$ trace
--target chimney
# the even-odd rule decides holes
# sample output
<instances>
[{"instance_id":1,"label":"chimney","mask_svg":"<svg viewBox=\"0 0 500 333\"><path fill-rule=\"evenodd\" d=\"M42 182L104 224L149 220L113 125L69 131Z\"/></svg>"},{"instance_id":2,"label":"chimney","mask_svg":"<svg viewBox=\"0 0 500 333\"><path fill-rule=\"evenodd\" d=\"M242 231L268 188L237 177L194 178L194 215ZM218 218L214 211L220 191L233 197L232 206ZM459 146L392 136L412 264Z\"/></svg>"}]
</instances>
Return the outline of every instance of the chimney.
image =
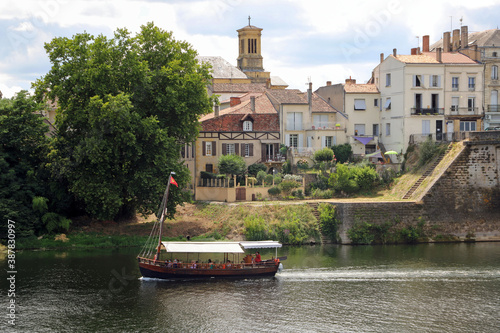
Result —
<instances>
[{"instance_id":1,"label":"chimney","mask_svg":"<svg viewBox=\"0 0 500 333\"><path fill-rule=\"evenodd\" d=\"M461 48L463 49L468 47L468 26L462 26L461 29Z\"/></svg>"},{"instance_id":2,"label":"chimney","mask_svg":"<svg viewBox=\"0 0 500 333\"><path fill-rule=\"evenodd\" d=\"M326 86L331 86L332 84L332 82L331 81L327 81L326 84Z\"/></svg>"},{"instance_id":3,"label":"chimney","mask_svg":"<svg viewBox=\"0 0 500 333\"><path fill-rule=\"evenodd\" d=\"M393 56L396 57L397 57L397 50L395 47L393 50Z\"/></svg>"},{"instance_id":4,"label":"chimney","mask_svg":"<svg viewBox=\"0 0 500 333\"><path fill-rule=\"evenodd\" d=\"M220 105L215 105L214 109L214 113L215 117L219 117L220 107Z\"/></svg>"},{"instance_id":5,"label":"chimney","mask_svg":"<svg viewBox=\"0 0 500 333\"><path fill-rule=\"evenodd\" d=\"M460 31L459 29L455 29L453 30L452 41L452 49L451 51L453 52L458 50L460 46Z\"/></svg>"},{"instance_id":6,"label":"chimney","mask_svg":"<svg viewBox=\"0 0 500 333\"><path fill-rule=\"evenodd\" d=\"M416 55L417 53L417 48L412 48L411 51L411 55Z\"/></svg>"},{"instance_id":7,"label":"chimney","mask_svg":"<svg viewBox=\"0 0 500 333\"><path fill-rule=\"evenodd\" d=\"M472 47L471 48L473 52L472 53L472 60L477 61L481 60L480 59L480 54L477 50L477 46L478 45L474 44L470 46Z\"/></svg>"},{"instance_id":8,"label":"chimney","mask_svg":"<svg viewBox=\"0 0 500 333\"><path fill-rule=\"evenodd\" d=\"M239 97L230 97L230 107L232 107L241 103L241 101Z\"/></svg>"},{"instance_id":9,"label":"chimney","mask_svg":"<svg viewBox=\"0 0 500 333\"><path fill-rule=\"evenodd\" d=\"M420 47L417 47L417 49L416 54L419 55L421 54L421 51Z\"/></svg>"},{"instance_id":10,"label":"chimney","mask_svg":"<svg viewBox=\"0 0 500 333\"><path fill-rule=\"evenodd\" d=\"M422 38L422 51L425 52L429 52L429 42L430 36L428 35L424 35Z\"/></svg>"},{"instance_id":11,"label":"chimney","mask_svg":"<svg viewBox=\"0 0 500 333\"><path fill-rule=\"evenodd\" d=\"M443 46L443 52L448 53L446 52L450 52L450 39L451 37L450 32L445 32L443 35L443 43L442 48Z\"/></svg>"},{"instance_id":12,"label":"chimney","mask_svg":"<svg viewBox=\"0 0 500 333\"><path fill-rule=\"evenodd\" d=\"M250 103L251 111L254 112L255 112L255 96L251 96L250 99Z\"/></svg>"},{"instance_id":13,"label":"chimney","mask_svg":"<svg viewBox=\"0 0 500 333\"><path fill-rule=\"evenodd\" d=\"M270 89L271 87L271 79L270 78L266 80L266 89Z\"/></svg>"},{"instance_id":14,"label":"chimney","mask_svg":"<svg viewBox=\"0 0 500 333\"><path fill-rule=\"evenodd\" d=\"M381 53L380 56L380 62L381 64L384 60L384 53Z\"/></svg>"},{"instance_id":15,"label":"chimney","mask_svg":"<svg viewBox=\"0 0 500 333\"><path fill-rule=\"evenodd\" d=\"M353 78L349 77L350 78L345 80L345 84L356 84L356 79L351 79Z\"/></svg>"},{"instance_id":16,"label":"chimney","mask_svg":"<svg viewBox=\"0 0 500 333\"><path fill-rule=\"evenodd\" d=\"M442 61L442 50L439 46L436 50L436 60L441 63Z\"/></svg>"},{"instance_id":17,"label":"chimney","mask_svg":"<svg viewBox=\"0 0 500 333\"><path fill-rule=\"evenodd\" d=\"M311 114L312 110L312 82L309 82L309 87L307 92L308 94L309 113Z\"/></svg>"}]
</instances>

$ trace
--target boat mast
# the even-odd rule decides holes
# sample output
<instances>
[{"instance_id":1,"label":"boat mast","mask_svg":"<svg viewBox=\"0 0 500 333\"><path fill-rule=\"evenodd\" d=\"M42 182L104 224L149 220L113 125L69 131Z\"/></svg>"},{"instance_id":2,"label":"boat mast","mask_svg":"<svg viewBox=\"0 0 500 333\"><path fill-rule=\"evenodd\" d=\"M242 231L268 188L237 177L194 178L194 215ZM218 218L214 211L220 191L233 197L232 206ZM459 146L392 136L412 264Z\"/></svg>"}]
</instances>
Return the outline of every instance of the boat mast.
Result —
<instances>
[{"instance_id":1,"label":"boat mast","mask_svg":"<svg viewBox=\"0 0 500 333\"><path fill-rule=\"evenodd\" d=\"M155 260L159 260L160 256L161 242L163 227L163 223L166 216L167 210L167 206L169 190L170 185L172 176L176 173L175 172L171 172L169 176L166 189L161 203L159 212L160 218L159 240L158 241L157 253L155 257Z\"/></svg>"}]
</instances>

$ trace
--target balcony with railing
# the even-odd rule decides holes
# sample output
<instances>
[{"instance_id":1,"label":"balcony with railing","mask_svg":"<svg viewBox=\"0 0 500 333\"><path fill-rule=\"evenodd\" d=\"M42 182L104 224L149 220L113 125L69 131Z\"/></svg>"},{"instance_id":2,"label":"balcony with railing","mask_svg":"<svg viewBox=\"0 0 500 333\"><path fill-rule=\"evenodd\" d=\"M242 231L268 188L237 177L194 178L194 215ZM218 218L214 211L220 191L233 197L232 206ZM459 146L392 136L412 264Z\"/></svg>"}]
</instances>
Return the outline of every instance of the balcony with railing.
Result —
<instances>
[{"instance_id":1,"label":"balcony with railing","mask_svg":"<svg viewBox=\"0 0 500 333\"><path fill-rule=\"evenodd\" d=\"M305 124L305 129L309 131L310 130L322 131L327 130L344 130L344 128L340 123L330 122L319 122L315 123L309 123Z\"/></svg>"},{"instance_id":2,"label":"balcony with railing","mask_svg":"<svg viewBox=\"0 0 500 333\"><path fill-rule=\"evenodd\" d=\"M459 107L455 105L452 105L450 108L450 114L453 115L478 115L479 113L479 108L477 107Z\"/></svg>"},{"instance_id":3,"label":"balcony with railing","mask_svg":"<svg viewBox=\"0 0 500 333\"><path fill-rule=\"evenodd\" d=\"M444 113L444 108L411 108L411 115L443 115Z\"/></svg>"},{"instance_id":4,"label":"balcony with railing","mask_svg":"<svg viewBox=\"0 0 500 333\"><path fill-rule=\"evenodd\" d=\"M470 132L466 131L460 131L458 132L439 133L415 134L411 134L409 138L409 143L412 144L422 143L426 141L429 137L433 142L456 142L464 140L468 138Z\"/></svg>"},{"instance_id":5,"label":"balcony with railing","mask_svg":"<svg viewBox=\"0 0 500 333\"><path fill-rule=\"evenodd\" d=\"M489 104L487 107L487 112L500 112L500 105L498 104Z\"/></svg>"}]
</instances>

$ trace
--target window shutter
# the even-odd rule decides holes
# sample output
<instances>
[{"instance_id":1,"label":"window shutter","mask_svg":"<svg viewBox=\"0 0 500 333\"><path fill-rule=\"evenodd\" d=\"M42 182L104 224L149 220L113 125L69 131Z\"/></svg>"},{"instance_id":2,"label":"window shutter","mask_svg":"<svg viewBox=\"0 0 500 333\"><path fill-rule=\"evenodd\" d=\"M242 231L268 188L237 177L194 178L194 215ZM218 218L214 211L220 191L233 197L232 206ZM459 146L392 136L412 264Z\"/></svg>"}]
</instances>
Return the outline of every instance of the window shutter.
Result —
<instances>
[{"instance_id":1,"label":"window shutter","mask_svg":"<svg viewBox=\"0 0 500 333\"><path fill-rule=\"evenodd\" d=\"M222 155L227 155L227 144L223 143L222 146Z\"/></svg>"},{"instance_id":2,"label":"window shutter","mask_svg":"<svg viewBox=\"0 0 500 333\"><path fill-rule=\"evenodd\" d=\"M266 159L266 148L267 148L266 144L262 143L261 146L261 157L262 161L265 161Z\"/></svg>"},{"instance_id":3,"label":"window shutter","mask_svg":"<svg viewBox=\"0 0 500 333\"><path fill-rule=\"evenodd\" d=\"M243 144L240 144L241 147L240 152L240 156L244 157L245 155L245 144L241 143ZM238 145L237 143L236 145Z\"/></svg>"},{"instance_id":4,"label":"window shutter","mask_svg":"<svg viewBox=\"0 0 500 333\"><path fill-rule=\"evenodd\" d=\"M416 75L413 75L413 87L416 87Z\"/></svg>"},{"instance_id":5,"label":"window shutter","mask_svg":"<svg viewBox=\"0 0 500 333\"><path fill-rule=\"evenodd\" d=\"M290 143L290 136L291 135L287 134L285 136L285 145L289 147L291 146Z\"/></svg>"},{"instance_id":6,"label":"window shutter","mask_svg":"<svg viewBox=\"0 0 500 333\"><path fill-rule=\"evenodd\" d=\"M217 156L216 153L216 142L214 142L216 141L212 142L212 156Z\"/></svg>"},{"instance_id":7,"label":"window shutter","mask_svg":"<svg viewBox=\"0 0 500 333\"><path fill-rule=\"evenodd\" d=\"M202 143L202 155L205 156L206 156L206 143L204 140Z\"/></svg>"},{"instance_id":8,"label":"window shutter","mask_svg":"<svg viewBox=\"0 0 500 333\"><path fill-rule=\"evenodd\" d=\"M290 112L288 112L287 115L287 124L286 128L289 130L293 130L295 129L294 124L294 113Z\"/></svg>"},{"instance_id":9,"label":"window shutter","mask_svg":"<svg viewBox=\"0 0 500 333\"><path fill-rule=\"evenodd\" d=\"M238 144L234 144L235 148L235 155L239 155L239 145ZM244 154L244 149L242 149L243 151Z\"/></svg>"},{"instance_id":10,"label":"window shutter","mask_svg":"<svg viewBox=\"0 0 500 333\"><path fill-rule=\"evenodd\" d=\"M249 156L253 156L253 143L250 143L249 146Z\"/></svg>"},{"instance_id":11,"label":"window shutter","mask_svg":"<svg viewBox=\"0 0 500 333\"><path fill-rule=\"evenodd\" d=\"M441 75L439 75L438 78L438 87L441 87Z\"/></svg>"},{"instance_id":12,"label":"window shutter","mask_svg":"<svg viewBox=\"0 0 500 333\"><path fill-rule=\"evenodd\" d=\"M326 138L327 137L323 136L321 138L321 148L325 148L326 146Z\"/></svg>"},{"instance_id":13,"label":"window shutter","mask_svg":"<svg viewBox=\"0 0 500 333\"><path fill-rule=\"evenodd\" d=\"M303 142L303 134L299 134L298 137L298 147L304 147Z\"/></svg>"}]
</instances>

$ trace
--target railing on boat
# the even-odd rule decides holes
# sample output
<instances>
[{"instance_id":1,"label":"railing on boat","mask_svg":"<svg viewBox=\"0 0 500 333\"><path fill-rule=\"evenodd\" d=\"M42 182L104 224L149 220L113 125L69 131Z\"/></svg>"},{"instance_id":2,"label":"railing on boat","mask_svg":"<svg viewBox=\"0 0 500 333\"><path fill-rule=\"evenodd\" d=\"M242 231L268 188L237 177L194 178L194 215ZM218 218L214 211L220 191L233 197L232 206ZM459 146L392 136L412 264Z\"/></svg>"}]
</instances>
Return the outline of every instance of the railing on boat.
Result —
<instances>
[{"instance_id":1,"label":"railing on boat","mask_svg":"<svg viewBox=\"0 0 500 333\"><path fill-rule=\"evenodd\" d=\"M262 261L259 263L195 263L181 263L167 262L144 258L139 258L139 262L160 267L174 268L187 269L239 269L256 268L268 266L272 266L276 265L277 259L271 259Z\"/></svg>"}]
</instances>

